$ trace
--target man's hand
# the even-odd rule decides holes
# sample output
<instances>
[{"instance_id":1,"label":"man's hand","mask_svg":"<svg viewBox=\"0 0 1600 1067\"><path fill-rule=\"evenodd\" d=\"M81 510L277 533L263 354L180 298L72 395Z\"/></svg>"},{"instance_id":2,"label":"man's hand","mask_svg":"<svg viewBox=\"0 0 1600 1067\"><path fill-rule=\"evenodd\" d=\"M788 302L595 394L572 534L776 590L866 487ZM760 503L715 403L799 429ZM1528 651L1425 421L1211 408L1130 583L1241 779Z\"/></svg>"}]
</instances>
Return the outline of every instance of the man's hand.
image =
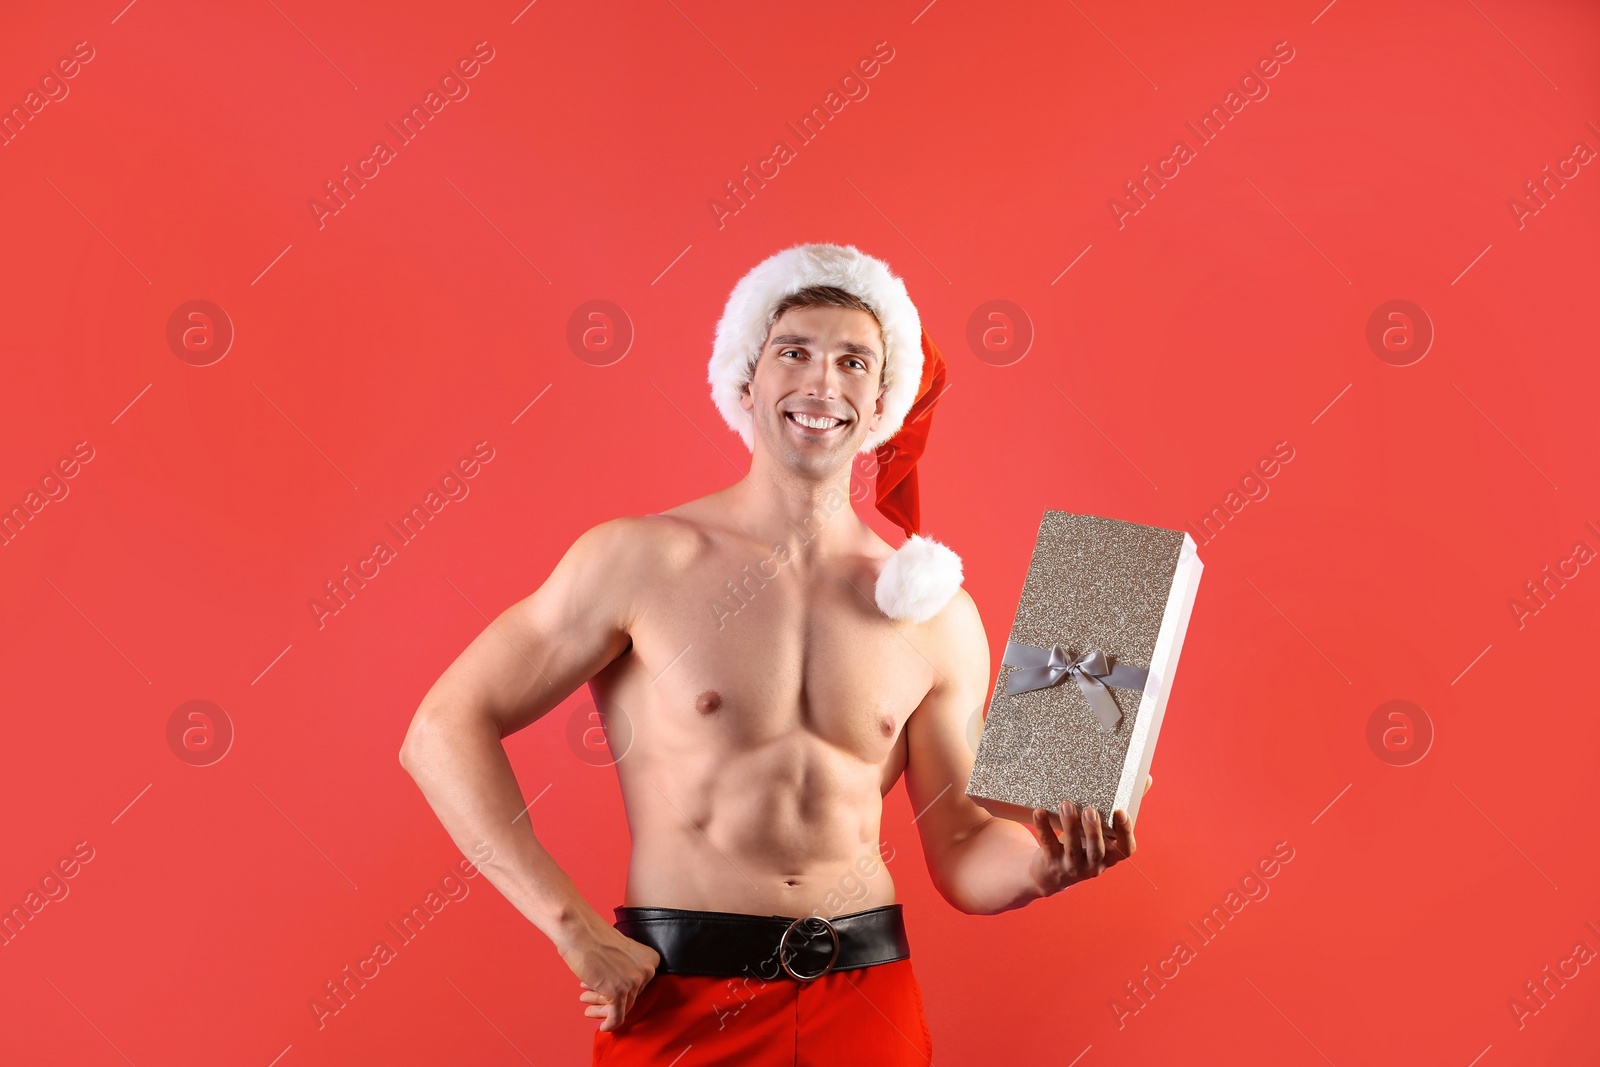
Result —
<instances>
[{"instance_id":1,"label":"man's hand","mask_svg":"<svg viewBox=\"0 0 1600 1067\"><path fill-rule=\"evenodd\" d=\"M581 933L559 946L560 955L580 981L581 989L579 999L589 1006L583 1011L586 1017L603 1019L599 1030L605 1032L614 1030L621 1026L643 988L653 977L661 959L659 953L649 946L627 937L613 927L598 921L585 927Z\"/></svg>"},{"instance_id":2,"label":"man's hand","mask_svg":"<svg viewBox=\"0 0 1600 1067\"><path fill-rule=\"evenodd\" d=\"M1042 844L1030 863L1030 874L1045 896L1052 895L1079 881L1097 876L1116 863L1131 856L1136 848L1132 825L1123 809L1113 812L1112 832L1109 839L1105 837L1101 816L1092 806L1081 810L1070 801L1063 801L1058 810L1064 833L1058 838L1045 808L1035 808L1032 813L1034 829ZM1148 775L1144 792L1153 784L1153 778Z\"/></svg>"}]
</instances>

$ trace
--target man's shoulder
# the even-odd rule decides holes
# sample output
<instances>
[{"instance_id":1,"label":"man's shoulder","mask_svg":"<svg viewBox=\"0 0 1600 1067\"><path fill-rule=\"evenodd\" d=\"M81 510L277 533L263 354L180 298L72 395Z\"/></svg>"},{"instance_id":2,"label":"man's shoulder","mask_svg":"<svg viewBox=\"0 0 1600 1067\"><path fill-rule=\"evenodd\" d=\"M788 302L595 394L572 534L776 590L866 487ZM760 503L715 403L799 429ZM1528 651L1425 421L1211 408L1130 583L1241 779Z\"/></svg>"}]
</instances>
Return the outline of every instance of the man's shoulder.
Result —
<instances>
[{"instance_id":1,"label":"man's shoulder","mask_svg":"<svg viewBox=\"0 0 1600 1067\"><path fill-rule=\"evenodd\" d=\"M964 587L958 587L944 607L933 617L920 624L924 637L919 643L945 685L958 681L962 686L986 685L990 667L990 655L987 636L976 602Z\"/></svg>"},{"instance_id":2,"label":"man's shoulder","mask_svg":"<svg viewBox=\"0 0 1600 1067\"><path fill-rule=\"evenodd\" d=\"M933 634L944 642L959 647L967 646L974 639L983 641L985 633L980 613L974 599L964 587L958 587L943 608L924 624Z\"/></svg>"},{"instance_id":3,"label":"man's shoulder","mask_svg":"<svg viewBox=\"0 0 1600 1067\"><path fill-rule=\"evenodd\" d=\"M635 516L621 516L601 521L583 532L574 543L573 552L588 561L597 561L613 567L639 568L654 571L661 567L684 562L698 552L706 536L694 523L679 516L654 513Z\"/></svg>"}]
</instances>

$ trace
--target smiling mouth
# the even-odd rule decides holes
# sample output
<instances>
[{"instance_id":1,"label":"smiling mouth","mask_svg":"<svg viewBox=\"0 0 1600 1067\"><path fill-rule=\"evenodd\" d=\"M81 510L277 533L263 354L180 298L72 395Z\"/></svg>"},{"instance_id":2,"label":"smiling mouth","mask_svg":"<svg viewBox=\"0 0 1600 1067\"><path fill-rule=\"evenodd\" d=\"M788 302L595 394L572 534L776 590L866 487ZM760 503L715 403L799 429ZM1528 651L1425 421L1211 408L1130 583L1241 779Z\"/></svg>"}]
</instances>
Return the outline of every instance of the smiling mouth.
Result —
<instances>
[{"instance_id":1,"label":"smiling mouth","mask_svg":"<svg viewBox=\"0 0 1600 1067\"><path fill-rule=\"evenodd\" d=\"M826 416L817 416L806 413L796 412L785 412L784 416L786 420L812 433L825 433L848 425L848 421Z\"/></svg>"}]
</instances>

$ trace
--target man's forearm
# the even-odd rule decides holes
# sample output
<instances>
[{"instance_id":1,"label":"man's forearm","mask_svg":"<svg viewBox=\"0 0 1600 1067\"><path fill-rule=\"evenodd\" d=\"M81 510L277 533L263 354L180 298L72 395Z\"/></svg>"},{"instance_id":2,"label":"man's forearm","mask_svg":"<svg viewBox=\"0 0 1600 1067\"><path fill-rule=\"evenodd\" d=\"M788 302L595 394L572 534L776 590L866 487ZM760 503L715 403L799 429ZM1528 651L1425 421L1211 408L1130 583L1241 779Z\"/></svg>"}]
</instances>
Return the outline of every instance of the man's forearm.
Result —
<instances>
[{"instance_id":1,"label":"man's forearm","mask_svg":"<svg viewBox=\"0 0 1600 1067\"><path fill-rule=\"evenodd\" d=\"M598 917L568 876L536 839L522 794L495 724L477 717L421 714L413 723L401 753L401 762L416 781L455 844L470 858L487 853L488 858L478 863L488 879L513 905L560 948L579 928Z\"/></svg>"},{"instance_id":2,"label":"man's forearm","mask_svg":"<svg viewBox=\"0 0 1600 1067\"><path fill-rule=\"evenodd\" d=\"M1028 828L1008 819L991 816L978 829L948 851L935 875L941 894L958 910L970 914L989 915L1020 908L1046 894L1029 871L1040 844Z\"/></svg>"}]
</instances>

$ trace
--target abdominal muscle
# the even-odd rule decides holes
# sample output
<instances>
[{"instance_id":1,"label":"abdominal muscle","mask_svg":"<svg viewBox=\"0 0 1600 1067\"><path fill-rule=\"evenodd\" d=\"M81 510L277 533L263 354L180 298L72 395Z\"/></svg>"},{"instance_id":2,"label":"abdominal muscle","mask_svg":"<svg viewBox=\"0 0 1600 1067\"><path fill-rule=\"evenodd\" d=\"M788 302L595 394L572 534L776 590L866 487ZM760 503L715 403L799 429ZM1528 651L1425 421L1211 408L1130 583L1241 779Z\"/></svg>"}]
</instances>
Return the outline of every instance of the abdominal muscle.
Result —
<instances>
[{"instance_id":1,"label":"abdominal muscle","mask_svg":"<svg viewBox=\"0 0 1600 1067\"><path fill-rule=\"evenodd\" d=\"M648 736L638 736L618 767L633 843L623 904L766 915L835 917L895 902L895 887L880 852L881 768L840 751L798 724L757 747L737 752L673 752L671 744L652 747Z\"/></svg>"}]
</instances>

